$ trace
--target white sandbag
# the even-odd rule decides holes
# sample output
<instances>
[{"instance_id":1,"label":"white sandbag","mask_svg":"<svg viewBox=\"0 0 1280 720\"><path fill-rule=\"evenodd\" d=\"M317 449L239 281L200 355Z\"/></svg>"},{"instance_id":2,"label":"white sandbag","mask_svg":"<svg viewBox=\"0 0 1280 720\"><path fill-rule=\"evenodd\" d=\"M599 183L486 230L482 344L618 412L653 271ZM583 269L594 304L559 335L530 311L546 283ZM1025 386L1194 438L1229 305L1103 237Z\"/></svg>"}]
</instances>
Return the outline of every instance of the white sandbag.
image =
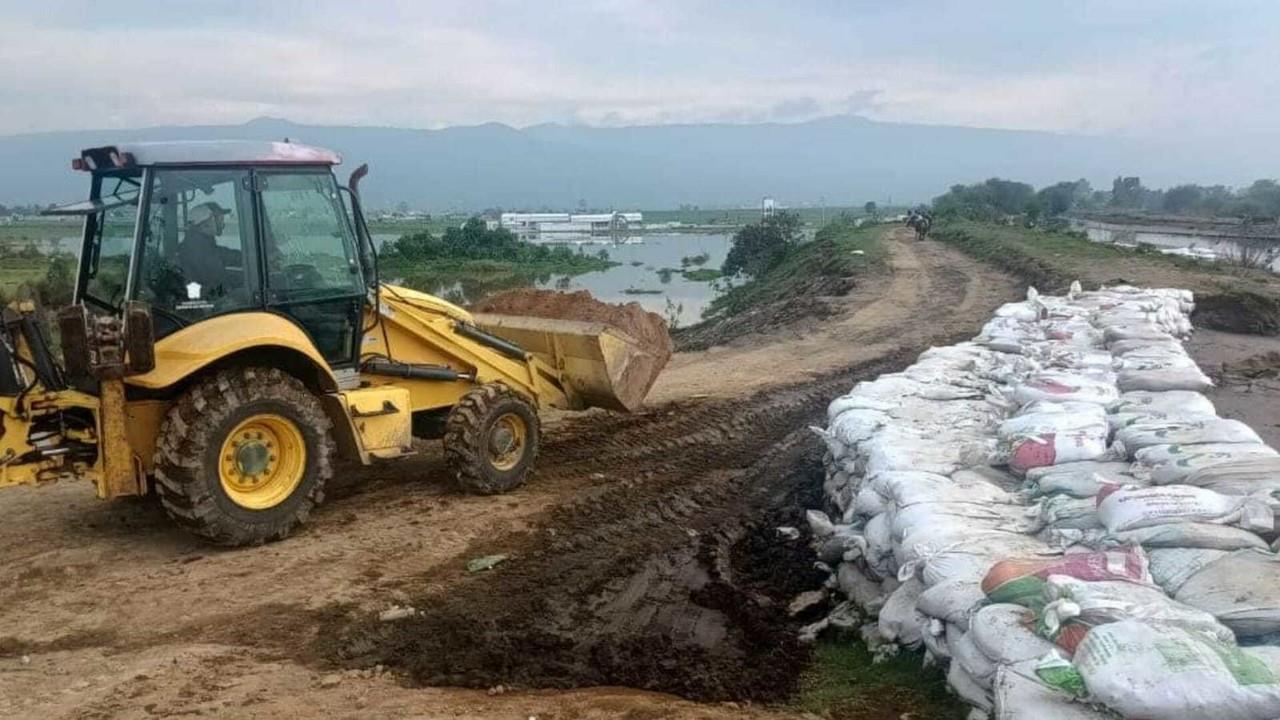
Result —
<instances>
[{"instance_id":1,"label":"white sandbag","mask_svg":"<svg viewBox=\"0 0 1280 720\"><path fill-rule=\"evenodd\" d=\"M987 600L979 584L961 580L946 580L925 589L918 597L917 608L922 614L959 627L964 630L969 630L971 616Z\"/></svg>"},{"instance_id":2,"label":"white sandbag","mask_svg":"<svg viewBox=\"0 0 1280 720\"><path fill-rule=\"evenodd\" d=\"M1073 700L1071 696L1040 681L1035 674L1036 667L1041 663L1038 659L1020 663L998 666L994 680L992 690L994 705L993 720L1111 720L1114 716L1110 713Z\"/></svg>"},{"instance_id":3,"label":"white sandbag","mask_svg":"<svg viewBox=\"0 0 1280 720\"><path fill-rule=\"evenodd\" d=\"M1125 392L1138 390L1157 391L1183 390L1200 391L1214 387L1212 380L1195 366L1170 368L1151 370L1123 370L1117 373L1117 384L1120 390Z\"/></svg>"},{"instance_id":4,"label":"white sandbag","mask_svg":"<svg viewBox=\"0 0 1280 720\"><path fill-rule=\"evenodd\" d=\"M980 389L968 387L920 382L900 374L886 374L874 380L858 383L850 394L869 399L898 404L906 397L916 397L931 400L953 400L971 398L980 398L984 395Z\"/></svg>"},{"instance_id":5,"label":"white sandbag","mask_svg":"<svg viewBox=\"0 0 1280 720\"><path fill-rule=\"evenodd\" d=\"M970 705L986 712L990 712L993 708L993 702L989 688L985 688L966 671L962 665L954 659L949 664L946 678L949 686L960 698ZM992 684L988 680L988 685Z\"/></svg>"},{"instance_id":6,"label":"white sandbag","mask_svg":"<svg viewBox=\"0 0 1280 720\"><path fill-rule=\"evenodd\" d=\"M887 426L859 446L865 455L864 472L867 477L891 471L913 470L948 475L964 465L963 459L971 445L971 440L962 440L933 431L919 430L896 426Z\"/></svg>"},{"instance_id":7,"label":"white sandbag","mask_svg":"<svg viewBox=\"0 0 1280 720\"><path fill-rule=\"evenodd\" d=\"M1086 633L1100 625L1127 620L1138 620L1160 626L1171 626L1194 632L1207 634L1225 643L1235 642L1232 632L1208 612L1170 598L1158 587L1134 583L1109 581L1087 582L1065 576L1048 577L1045 588L1046 604L1038 615L1038 629L1069 653L1074 652Z\"/></svg>"},{"instance_id":8,"label":"white sandbag","mask_svg":"<svg viewBox=\"0 0 1280 720\"><path fill-rule=\"evenodd\" d=\"M1280 457L1252 457L1205 467L1189 474L1183 479L1181 483L1211 490L1228 495L1252 495L1260 493L1270 493L1280 489Z\"/></svg>"},{"instance_id":9,"label":"white sandbag","mask_svg":"<svg viewBox=\"0 0 1280 720\"><path fill-rule=\"evenodd\" d=\"M805 512L806 521L810 530L811 536L817 540L824 540L835 533L835 525L826 513L815 509L810 509Z\"/></svg>"},{"instance_id":10,"label":"white sandbag","mask_svg":"<svg viewBox=\"0 0 1280 720\"><path fill-rule=\"evenodd\" d=\"M1113 433L1117 432L1134 425L1162 421L1197 422L1218 419L1216 415L1208 414L1165 415L1157 416L1150 414L1129 412L1107 414L1107 422Z\"/></svg>"},{"instance_id":11,"label":"white sandbag","mask_svg":"<svg viewBox=\"0 0 1280 720\"><path fill-rule=\"evenodd\" d=\"M1035 615L1021 606L1009 604L994 604L982 608L972 616L968 633L979 650L995 664L1008 664L1040 658L1054 651L1054 644L1035 634L1033 627Z\"/></svg>"},{"instance_id":12,"label":"white sandbag","mask_svg":"<svg viewBox=\"0 0 1280 720\"><path fill-rule=\"evenodd\" d=\"M1107 327L1103 330L1104 341L1109 344L1122 340L1136 340L1147 341L1176 340L1171 334L1151 323L1140 322L1128 324L1114 324Z\"/></svg>"},{"instance_id":13,"label":"white sandbag","mask_svg":"<svg viewBox=\"0 0 1280 720\"><path fill-rule=\"evenodd\" d=\"M1022 322L1034 322L1040 318L1042 311L1042 307L1032 301L1021 301L1023 302L1007 303L997 308L994 312L994 317L1009 318Z\"/></svg>"},{"instance_id":14,"label":"white sandbag","mask_svg":"<svg viewBox=\"0 0 1280 720\"><path fill-rule=\"evenodd\" d=\"M1162 548L1149 550L1148 555L1152 579L1169 595L1173 597L1187 580L1208 564L1228 555L1228 551L1211 549L1191 548Z\"/></svg>"},{"instance_id":15,"label":"white sandbag","mask_svg":"<svg viewBox=\"0 0 1280 720\"><path fill-rule=\"evenodd\" d=\"M1088 696L1127 717L1151 720L1189 720L1196 717L1217 720L1273 720L1280 716L1280 679L1268 658L1197 633L1165 626L1158 627L1135 621L1124 621L1097 627L1081 642L1071 664L1058 660L1043 662L1037 672L1041 679L1052 686L1088 692Z\"/></svg>"},{"instance_id":16,"label":"white sandbag","mask_svg":"<svg viewBox=\"0 0 1280 720\"><path fill-rule=\"evenodd\" d=\"M1182 349L1182 343L1174 338L1155 340L1133 339L1119 340L1108 344L1108 348L1115 357L1124 357L1131 353L1147 351L1153 348Z\"/></svg>"},{"instance_id":17,"label":"white sandbag","mask_svg":"<svg viewBox=\"0 0 1280 720\"><path fill-rule=\"evenodd\" d=\"M1023 405L1039 400L1054 401L1072 401L1091 402L1105 405L1116 401L1119 397L1119 393L1115 385L1067 373L1040 373L1029 378L1012 389L1011 396L1018 404Z\"/></svg>"},{"instance_id":18,"label":"white sandbag","mask_svg":"<svg viewBox=\"0 0 1280 720\"><path fill-rule=\"evenodd\" d=\"M884 604L888 596L880 582L867 576L855 563L847 562L840 564L837 569L837 578L838 586L842 594L868 613L877 613Z\"/></svg>"},{"instance_id":19,"label":"white sandbag","mask_svg":"<svg viewBox=\"0 0 1280 720\"><path fill-rule=\"evenodd\" d=\"M1136 452L1134 456L1135 463L1131 470L1136 477L1144 478L1157 485L1180 483L1189 475L1200 469L1248 458L1263 457L1275 457L1280 455L1267 445L1245 443L1195 445L1160 445L1147 447Z\"/></svg>"},{"instance_id":20,"label":"white sandbag","mask_svg":"<svg viewBox=\"0 0 1280 720\"><path fill-rule=\"evenodd\" d=\"M995 663L980 650L974 641L971 631L963 633L956 638L954 633L949 630L947 638L947 644L953 665L958 664L963 668L967 676L973 679L977 685L985 690L989 690L993 681L996 667Z\"/></svg>"},{"instance_id":21,"label":"white sandbag","mask_svg":"<svg viewBox=\"0 0 1280 720\"><path fill-rule=\"evenodd\" d=\"M1214 524L1187 522L1177 522L1106 534L1100 539L1103 546L1140 545L1146 549L1163 548L1194 548L1228 550L1250 548L1267 549L1267 544L1255 533L1236 527Z\"/></svg>"},{"instance_id":22,"label":"white sandbag","mask_svg":"<svg viewBox=\"0 0 1280 720\"><path fill-rule=\"evenodd\" d=\"M945 624L936 619L926 618L920 629L920 633L925 652L924 666L928 666L936 662L950 659L950 652L945 640Z\"/></svg>"},{"instance_id":23,"label":"white sandbag","mask_svg":"<svg viewBox=\"0 0 1280 720\"><path fill-rule=\"evenodd\" d=\"M905 471L890 471L873 474L869 474L866 478L866 485L872 488L877 492L887 501L892 501L897 493L897 486L902 483L910 484L919 483L924 487L938 487L945 486L949 481L948 476L934 473L907 470Z\"/></svg>"},{"instance_id":24,"label":"white sandbag","mask_svg":"<svg viewBox=\"0 0 1280 720\"><path fill-rule=\"evenodd\" d=\"M1065 495L1059 495L1044 499L1039 506L1038 516L1043 526L1055 529L1065 529L1069 528L1087 530L1101 528L1102 524L1097 515L1094 498L1078 498Z\"/></svg>"},{"instance_id":25,"label":"white sandbag","mask_svg":"<svg viewBox=\"0 0 1280 720\"><path fill-rule=\"evenodd\" d=\"M1155 445L1170 444L1189 445L1215 443L1235 444L1240 443L1262 443L1261 438L1247 425L1237 420L1212 417L1189 418L1181 417L1174 419L1155 419L1131 424L1118 430L1116 438L1131 455L1138 450Z\"/></svg>"},{"instance_id":26,"label":"white sandbag","mask_svg":"<svg viewBox=\"0 0 1280 720\"><path fill-rule=\"evenodd\" d=\"M887 514L881 514L872 518L864 528L864 533L867 543L864 559L871 570L882 577L886 577L895 574L894 549L889 526L889 519Z\"/></svg>"},{"instance_id":27,"label":"white sandbag","mask_svg":"<svg viewBox=\"0 0 1280 720\"><path fill-rule=\"evenodd\" d=\"M919 530L946 525L957 525L966 527L970 533L982 530L1003 530L1011 532L1028 532L1036 528L1033 519L1027 517L1026 510L1023 506L960 502L938 502L934 503L918 503L893 511L890 526L890 535L893 540L900 541L909 536L916 534Z\"/></svg>"},{"instance_id":28,"label":"white sandbag","mask_svg":"<svg viewBox=\"0 0 1280 720\"><path fill-rule=\"evenodd\" d=\"M1135 484L1139 482L1129 474L1130 465L1125 462L1103 461L1083 461L1029 469L1026 473L1026 481L1033 495L1051 495L1059 493L1080 498L1093 497L1104 484Z\"/></svg>"},{"instance_id":29,"label":"white sandbag","mask_svg":"<svg viewBox=\"0 0 1280 720\"><path fill-rule=\"evenodd\" d=\"M847 446L854 445L870 438L888 419L888 414L879 411L862 409L851 409L840 414L832 421L827 429L839 442Z\"/></svg>"},{"instance_id":30,"label":"white sandbag","mask_svg":"<svg viewBox=\"0 0 1280 720\"><path fill-rule=\"evenodd\" d=\"M919 503L948 503L952 502L988 505L1013 505L1018 504L1014 495L976 475L962 471L953 474L952 478L925 473L896 474L878 484L887 491L887 498L898 511Z\"/></svg>"},{"instance_id":31,"label":"white sandbag","mask_svg":"<svg viewBox=\"0 0 1280 720\"><path fill-rule=\"evenodd\" d=\"M971 534L963 539L937 549L918 545L906 554L908 561L900 563L899 577L918 571L927 588L949 579L979 584L994 564L1005 558L1029 556L1049 551L1048 547L1036 538L1018 533L983 532ZM912 539L908 536L903 546Z\"/></svg>"},{"instance_id":32,"label":"white sandbag","mask_svg":"<svg viewBox=\"0 0 1280 720\"><path fill-rule=\"evenodd\" d=\"M881 637L890 642L895 642L907 647L917 647L921 642L921 624L927 620L916 608L918 599L924 588L920 580L916 578L910 578L902 583L887 599L880 611L877 623Z\"/></svg>"},{"instance_id":33,"label":"white sandbag","mask_svg":"<svg viewBox=\"0 0 1280 720\"><path fill-rule=\"evenodd\" d=\"M828 424L832 422L841 414L849 410L860 409L875 411L886 412L893 409L898 403L891 401L881 400L854 393L850 393L834 399L828 406L827 412Z\"/></svg>"},{"instance_id":34,"label":"white sandbag","mask_svg":"<svg viewBox=\"0 0 1280 720\"><path fill-rule=\"evenodd\" d=\"M1071 346L1064 347L1057 342L1047 342L1031 346L1036 350L1036 356L1046 368L1057 368L1076 371L1088 371L1109 370L1113 369L1113 358L1111 354L1105 351Z\"/></svg>"},{"instance_id":35,"label":"white sandbag","mask_svg":"<svg viewBox=\"0 0 1280 720\"><path fill-rule=\"evenodd\" d=\"M1240 550L1208 564L1182 584L1174 597L1180 601L1213 614L1241 638L1257 637L1280 632L1280 558L1268 551Z\"/></svg>"},{"instance_id":36,"label":"white sandbag","mask_svg":"<svg viewBox=\"0 0 1280 720\"><path fill-rule=\"evenodd\" d=\"M1015 415L1000 423L997 429L997 437L1003 440L1008 440L1017 437L1067 431L1084 426L1104 424L1106 420L1106 414L1102 406L1096 404L1075 402L1061 403L1062 409L1053 409L1057 404L1038 401L1028 405Z\"/></svg>"},{"instance_id":37,"label":"white sandbag","mask_svg":"<svg viewBox=\"0 0 1280 720\"><path fill-rule=\"evenodd\" d=\"M1210 400L1198 392L1173 390L1161 392L1137 391L1123 393L1118 400L1108 406L1108 413L1138 413L1158 417L1165 417L1185 415L1216 415L1215 408Z\"/></svg>"},{"instance_id":38,"label":"white sandbag","mask_svg":"<svg viewBox=\"0 0 1280 720\"><path fill-rule=\"evenodd\" d=\"M1175 522L1186 522L1231 525L1258 532L1271 531L1274 526L1274 516L1267 504L1249 497L1221 495L1212 491L1185 485L1170 485L1161 487L1133 488L1106 488L1097 497L1097 512L1099 520L1112 533Z\"/></svg>"},{"instance_id":39,"label":"white sandbag","mask_svg":"<svg viewBox=\"0 0 1280 720\"><path fill-rule=\"evenodd\" d=\"M884 498L875 488L868 484L863 486L855 497L854 506L855 514L866 517L872 517L886 511L888 506Z\"/></svg>"}]
</instances>

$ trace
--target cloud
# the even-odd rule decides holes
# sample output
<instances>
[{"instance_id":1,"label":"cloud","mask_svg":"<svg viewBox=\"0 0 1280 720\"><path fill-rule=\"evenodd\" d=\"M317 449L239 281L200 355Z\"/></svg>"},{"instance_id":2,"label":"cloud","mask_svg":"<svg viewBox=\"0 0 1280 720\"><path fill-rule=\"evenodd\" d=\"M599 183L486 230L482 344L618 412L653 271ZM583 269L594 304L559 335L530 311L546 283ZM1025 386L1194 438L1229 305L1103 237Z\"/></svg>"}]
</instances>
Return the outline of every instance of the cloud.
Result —
<instances>
[{"instance_id":1,"label":"cloud","mask_svg":"<svg viewBox=\"0 0 1280 720\"><path fill-rule=\"evenodd\" d=\"M1280 79L1265 71L1280 61L1280 9L1260 2L1248 12L1226 13L1181 0L1176 12L1153 13L1153 0L1132 0L1135 7L1103 12L1110 4L1089 0L1062 7L1003 0L980 6L916 0L890 4L811 2L788 7L762 2L594 0L563 8L510 2L333 2L212 0L182 4L51 2L0 5L0 133L95 127L235 123L266 114L311 123L428 127L496 121L521 126L551 121L609 125L690 122L796 121L846 112L884 120L1083 132L1230 134L1244 129L1265 130L1280 108Z\"/></svg>"}]
</instances>

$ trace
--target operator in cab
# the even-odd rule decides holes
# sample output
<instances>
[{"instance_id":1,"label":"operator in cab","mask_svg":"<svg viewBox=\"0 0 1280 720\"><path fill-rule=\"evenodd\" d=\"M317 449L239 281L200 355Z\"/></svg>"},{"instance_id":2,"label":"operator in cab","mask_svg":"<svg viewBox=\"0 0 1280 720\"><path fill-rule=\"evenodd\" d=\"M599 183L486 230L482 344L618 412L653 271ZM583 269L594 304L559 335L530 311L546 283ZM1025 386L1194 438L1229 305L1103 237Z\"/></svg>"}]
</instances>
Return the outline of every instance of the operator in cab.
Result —
<instances>
[{"instance_id":1,"label":"operator in cab","mask_svg":"<svg viewBox=\"0 0 1280 720\"><path fill-rule=\"evenodd\" d=\"M216 240L225 230L225 215L230 212L215 202L211 201L195 206L190 212L185 236L178 250L178 259L186 281L197 283L204 289L206 295L219 295L226 291L228 265L239 265L239 252L219 246Z\"/></svg>"}]
</instances>

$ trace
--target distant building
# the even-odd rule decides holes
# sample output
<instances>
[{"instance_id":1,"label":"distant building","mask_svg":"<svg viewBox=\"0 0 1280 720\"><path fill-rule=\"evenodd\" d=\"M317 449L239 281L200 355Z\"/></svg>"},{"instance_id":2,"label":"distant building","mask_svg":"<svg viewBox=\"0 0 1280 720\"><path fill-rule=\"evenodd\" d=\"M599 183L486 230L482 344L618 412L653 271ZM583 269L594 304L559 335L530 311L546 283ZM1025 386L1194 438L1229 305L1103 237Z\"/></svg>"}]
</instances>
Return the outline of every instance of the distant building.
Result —
<instances>
[{"instance_id":1,"label":"distant building","mask_svg":"<svg viewBox=\"0 0 1280 720\"><path fill-rule=\"evenodd\" d=\"M762 199L761 209L762 217L767 218L773 216L775 212L775 201L773 197L767 196Z\"/></svg>"},{"instance_id":2,"label":"distant building","mask_svg":"<svg viewBox=\"0 0 1280 720\"><path fill-rule=\"evenodd\" d=\"M643 222L642 212L613 212L592 214L574 213L502 213L498 221L498 225L520 235L555 234L599 234L625 232L632 226Z\"/></svg>"}]
</instances>

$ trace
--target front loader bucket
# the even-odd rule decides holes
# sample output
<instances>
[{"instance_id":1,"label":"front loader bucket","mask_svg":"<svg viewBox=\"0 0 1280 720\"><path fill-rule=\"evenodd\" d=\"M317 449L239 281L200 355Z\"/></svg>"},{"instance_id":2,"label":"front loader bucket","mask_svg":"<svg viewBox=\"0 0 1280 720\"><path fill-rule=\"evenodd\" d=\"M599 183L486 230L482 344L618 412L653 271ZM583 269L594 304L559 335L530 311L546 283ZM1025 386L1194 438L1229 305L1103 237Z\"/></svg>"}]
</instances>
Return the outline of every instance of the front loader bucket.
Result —
<instances>
[{"instance_id":1,"label":"front loader bucket","mask_svg":"<svg viewBox=\"0 0 1280 720\"><path fill-rule=\"evenodd\" d=\"M515 343L537 356L551 367L559 369L576 409L595 407L627 412L637 411L669 357L669 347L651 348L615 327L604 323L512 315L476 313L473 321L485 331Z\"/></svg>"}]
</instances>

